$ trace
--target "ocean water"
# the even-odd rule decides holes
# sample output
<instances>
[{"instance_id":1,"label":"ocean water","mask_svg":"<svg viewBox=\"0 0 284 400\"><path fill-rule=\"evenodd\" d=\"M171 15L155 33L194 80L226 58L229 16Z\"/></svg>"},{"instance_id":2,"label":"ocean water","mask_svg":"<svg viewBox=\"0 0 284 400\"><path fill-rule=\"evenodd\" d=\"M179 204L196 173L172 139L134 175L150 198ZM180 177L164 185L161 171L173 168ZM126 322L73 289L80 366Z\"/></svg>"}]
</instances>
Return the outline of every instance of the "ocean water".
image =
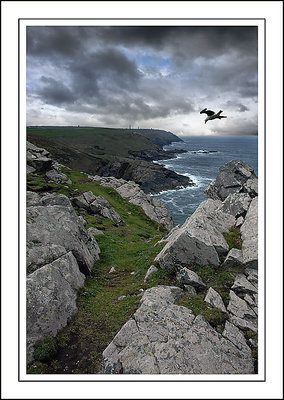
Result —
<instances>
[{"instance_id":1,"label":"ocean water","mask_svg":"<svg viewBox=\"0 0 284 400\"><path fill-rule=\"evenodd\" d=\"M188 152L180 154L175 159L155 161L156 163L163 164L167 168L174 171L179 174L187 176L191 178L196 185L178 190L169 190L151 196L161 199L164 203L172 216L176 224L183 224L189 215L191 215L203 200L207 199L204 190L217 175L220 167L229 161L241 159L253 167L256 175L258 175L258 140L257 136L192 136L188 137L182 137L183 142L175 142L164 147L165 150L180 149L186 150Z\"/></svg>"}]
</instances>

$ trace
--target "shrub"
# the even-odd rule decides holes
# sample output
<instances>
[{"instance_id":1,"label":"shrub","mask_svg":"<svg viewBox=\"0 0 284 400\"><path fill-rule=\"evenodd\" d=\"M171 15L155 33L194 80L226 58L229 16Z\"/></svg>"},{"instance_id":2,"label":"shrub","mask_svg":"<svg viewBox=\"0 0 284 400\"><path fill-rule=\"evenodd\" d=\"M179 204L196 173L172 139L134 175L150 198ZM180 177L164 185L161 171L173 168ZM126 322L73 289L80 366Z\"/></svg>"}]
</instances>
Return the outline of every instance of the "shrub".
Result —
<instances>
[{"instance_id":1,"label":"shrub","mask_svg":"<svg viewBox=\"0 0 284 400\"><path fill-rule=\"evenodd\" d=\"M232 226L229 231L230 232L224 232L223 235L229 247L229 249L235 248L237 249L241 249L242 247L242 242L240 228L233 226Z\"/></svg>"},{"instance_id":2,"label":"shrub","mask_svg":"<svg viewBox=\"0 0 284 400\"><path fill-rule=\"evenodd\" d=\"M56 355L58 348L57 344L57 340L53 337L49 336L36 343L34 349L34 357L36 361L42 361L40 362L48 361L52 360L55 355Z\"/></svg>"}]
</instances>

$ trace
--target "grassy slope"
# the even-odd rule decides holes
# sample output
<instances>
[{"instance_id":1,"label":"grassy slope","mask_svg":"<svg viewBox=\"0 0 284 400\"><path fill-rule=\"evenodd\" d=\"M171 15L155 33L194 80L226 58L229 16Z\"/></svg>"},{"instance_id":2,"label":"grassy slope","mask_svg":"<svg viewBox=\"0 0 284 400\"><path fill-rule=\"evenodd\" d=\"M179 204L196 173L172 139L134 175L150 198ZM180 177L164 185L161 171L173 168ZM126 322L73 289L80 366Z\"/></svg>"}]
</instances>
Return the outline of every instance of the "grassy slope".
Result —
<instances>
[{"instance_id":1,"label":"grassy slope","mask_svg":"<svg viewBox=\"0 0 284 400\"><path fill-rule=\"evenodd\" d=\"M28 176L28 188L37 191L47 190L70 195L74 194L75 189L82 191L90 190L96 195L103 195L119 213L125 222L124 226L116 227L110 220L97 218L84 213L82 214L88 223L87 227L93 226L103 231L103 235L95 236L101 249L100 261L95 265L93 276L86 279L84 286L80 289L78 299L78 313L58 335L55 342L55 346L58 350L55 355L49 355L50 345L46 351L42 351L38 361L32 364L29 369L28 373L97 373L100 367L102 352L111 341L114 336L137 308L140 300L140 289L145 289L158 284L170 284L170 279L163 271L159 271L152 276L147 283L144 283L144 277L156 254L161 250L161 246L154 247L154 244L166 233L158 230L158 225L149 219L140 208L125 201L111 188L105 188L98 184L90 182L85 174L64 169L74 183L68 186L52 184L47 186L44 177ZM115 267L115 272L109 275L109 271L112 266ZM119 296L128 296L119 301Z\"/></svg>"},{"instance_id":2,"label":"grassy slope","mask_svg":"<svg viewBox=\"0 0 284 400\"><path fill-rule=\"evenodd\" d=\"M82 151L90 155L96 156L100 158L119 157L128 157L129 155L128 151L151 150L160 149L147 138L143 136L134 134L126 130L120 129L90 127L79 128L81 127L27 127L27 136L35 143L40 140L39 136L69 147Z\"/></svg>"}]
</instances>

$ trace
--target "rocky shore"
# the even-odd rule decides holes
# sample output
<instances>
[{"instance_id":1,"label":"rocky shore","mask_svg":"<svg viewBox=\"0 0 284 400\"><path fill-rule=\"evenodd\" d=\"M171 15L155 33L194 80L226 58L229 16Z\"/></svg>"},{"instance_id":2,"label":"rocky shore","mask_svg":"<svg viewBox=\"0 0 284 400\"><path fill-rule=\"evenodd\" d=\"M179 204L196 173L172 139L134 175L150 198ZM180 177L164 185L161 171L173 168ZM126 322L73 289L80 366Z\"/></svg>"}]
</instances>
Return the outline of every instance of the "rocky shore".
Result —
<instances>
[{"instance_id":1,"label":"rocky shore","mask_svg":"<svg viewBox=\"0 0 284 400\"><path fill-rule=\"evenodd\" d=\"M257 374L258 290L258 199L257 179L252 168L241 160L232 161L221 167L218 175L205 191L208 197L186 221L182 226L176 226L163 203L148 196L136 182L110 176L88 175L70 170L52 159L49 151L27 142L27 172L28 176L27 213L27 363L32 369L45 367L48 372L69 371L69 366L59 367L65 360L68 352L79 358L73 365L85 365L78 373L128 374ZM89 314L90 305L95 308L101 292L107 299L100 300L103 308L110 302L126 316L115 334L113 328L109 334L110 340L103 339L109 321L100 319L100 313L110 318L101 308L94 314ZM61 359L56 346L53 364L31 364L39 360L48 360L42 356L48 339L48 352L52 354L51 343L60 343L57 337L70 323L72 333L77 332L75 347L73 336L64 336ZM95 348L102 354L100 369L87 367ZM86 320L82 320L72 329L79 307ZM138 242L140 247L137 264L127 261L127 257L134 261ZM126 246L119 261L115 258L121 246ZM98 334L105 347L91 339ZM85 286L85 282L94 275L101 278L92 280ZM106 283L104 293L98 282ZM129 311L129 302L138 305ZM80 340L87 348L82 352ZM88 337L81 337L88 330ZM144 269L138 269L143 261ZM72 366L72 374L78 369Z\"/></svg>"}]
</instances>

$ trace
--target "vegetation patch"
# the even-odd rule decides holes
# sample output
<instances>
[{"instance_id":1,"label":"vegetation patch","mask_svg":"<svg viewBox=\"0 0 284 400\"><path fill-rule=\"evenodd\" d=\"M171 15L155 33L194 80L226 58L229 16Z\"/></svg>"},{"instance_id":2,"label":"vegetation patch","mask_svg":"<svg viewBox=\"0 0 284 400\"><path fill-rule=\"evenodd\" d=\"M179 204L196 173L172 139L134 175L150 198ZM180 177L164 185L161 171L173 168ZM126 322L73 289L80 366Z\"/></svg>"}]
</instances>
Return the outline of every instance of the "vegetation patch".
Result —
<instances>
[{"instance_id":1,"label":"vegetation patch","mask_svg":"<svg viewBox=\"0 0 284 400\"><path fill-rule=\"evenodd\" d=\"M223 235L229 247L229 249L235 248L240 250L242 247L242 242L240 228L234 226L230 228L229 232L224 232Z\"/></svg>"},{"instance_id":2,"label":"vegetation patch","mask_svg":"<svg viewBox=\"0 0 284 400\"><path fill-rule=\"evenodd\" d=\"M36 343L34 349L34 357L36 361L44 362L45 361L49 361L53 359L57 352L58 348L57 344L57 340L53 337L49 336Z\"/></svg>"},{"instance_id":3,"label":"vegetation patch","mask_svg":"<svg viewBox=\"0 0 284 400\"><path fill-rule=\"evenodd\" d=\"M229 294L230 289L234 282L236 277L239 273L243 272L243 268L236 266L224 266L226 267L221 266L217 268L212 267L208 266L191 266L187 268L192 270L198 274L206 285L207 289L211 287L219 293L223 300L226 307L228 304L230 299Z\"/></svg>"},{"instance_id":4,"label":"vegetation patch","mask_svg":"<svg viewBox=\"0 0 284 400\"><path fill-rule=\"evenodd\" d=\"M200 314L204 316L209 323L220 332L222 332L224 328L225 322L228 318L228 314L224 312L219 309L212 306L208 303L204 301L204 294L199 294L190 296L189 294L184 294L181 298L177 304L189 308L196 316Z\"/></svg>"}]
</instances>

